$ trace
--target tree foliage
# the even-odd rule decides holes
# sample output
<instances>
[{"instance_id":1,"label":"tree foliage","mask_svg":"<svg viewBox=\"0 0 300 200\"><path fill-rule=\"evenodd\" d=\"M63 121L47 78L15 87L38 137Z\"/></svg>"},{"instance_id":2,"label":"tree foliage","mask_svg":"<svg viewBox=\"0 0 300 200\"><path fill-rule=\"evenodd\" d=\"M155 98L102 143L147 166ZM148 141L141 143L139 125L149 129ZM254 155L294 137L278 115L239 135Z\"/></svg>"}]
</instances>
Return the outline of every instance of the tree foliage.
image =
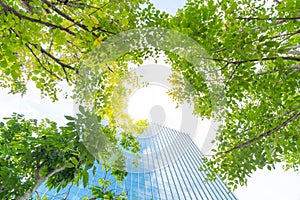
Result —
<instances>
[{"instance_id":1,"label":"tree foliage","mask_svg":"<svg viewBox=\"0 0 300 200\"><path fill-rule=\"evenodd\" d=\"M264 168L273 169L275 164L280 162L284 163L286 169L292 168L298 171L300 162L299 158L300 140L299 136L300 94L300 56L299 46L300 36L300 18L299 1L287 0L269 4L264 1L259 2L253 1L188 1L187 5L166 23L160 24L184 33L193 38L209 52L210 57L202 59L213 60L217 70L210 73L220 72L222 76L219 85L225 94L220 101L224 102L219 113L211 113L210 89L205 82L204 74L197 74L191 64L175 56L171 57L175 71L188 82L192 85L191 90L187 90L181 85L177 86L177 90L170 91L171 95L179 101L190 99L195 103L195 113L203 117L214 117L224 122L216 138L216 147L213 155L206 158L206 166L202 170L210 170L213 176L218 173L222 179L228 180L228 185L234 188L247 183L247 179L255 170Z\"/></svg>"},{"instance_id":2,"label":"tree foliage","mask_svg":"<svg viewBox=\"0 0 300 200\"><path fill-rule=\"evenodd\" d=\"M137 13L141 4L147 2L143 0L123 1L116 0L100 1L64 1L32 0L7 1L1 0L0 5L1 28L0 51L0 87L9 88L10 92L25 94L27 81L33 81L44 96L49 96L53 100L57 100L57 93L60 89L57 83L63 81L68 82L71 86L78 80L81 62L90 51L108 37L128 29L135 28L139 17ZM61 189L71 182L77 184L82 180L85 187L88 181L87 171L97 160L110 167L115 177L119 180L123 179L126 174L123 156L120 152L115 125L105 126L100 125L105 116L111 118L109 114L112 109L109 103L105 103L104 108L95 115L81 109L76 118L66 116L70 122L64 127L57 128L55 122L46 120L39 124L36 120L25 120L23 116L15 114L4 123L1 123L1 144L6 144L1 149L1 180L0 184L1 192L1 197L26 199L30 197L40 184L47 180L46 185L50 188ZM125 131L120 138L121 146L136 153L139 147L131 133ZM94 141L106 145L100 158L92 154L86 143L82 139L83 132L90 141ZM103 138L99 140L91 140L92 134L86 127L92 118L98 120L87 128L97 130L96 139ZM107 99L113 94L109 88L115 84L113 77L106 94L98 94ZM112 76L118 77L117 72L113 74L109 69L108 82ZM114 153L119 155L111 159ZM6 141L8 136L12 141ZM92 143L97 146L101 144Z\"/></svg>"},{"instance_id":3,"label":"tree foliage","mask_svg":"<svg viewBox=\"0 0 300 200\"><path fill-rule=\"evenodd\" d=\"M125 170L125 160L123 154L116 154L116 151L121 152L121 150L117 143L115 135L116 129L107 126L103 126L98 122L95 126L99 132L92 134L105 139L97 141L102 145L101 160L97 156L93 155L84 141L82 132L80 132L76 126L85 125L90 122L90 116L87 117L88 113L78 114L77 118L66 116L69 121L66 126L58 128L55 122L45 119L40 122L34 119L25 119L23 115L18 114L14 114L3 122L0 122L0 169L0 198L17 199L26 199L30 198L40 185L45 182L49 189L55 189L58 191L64 188L71 183L78 186L82 181L84 187L86 187L89 179L88 170L92 168L96 162L101 162L104 168L119 181L123 180L127 173ZM98 145L93 143L93 147ZM88 117L89 122L85 121ZM128 144L129 148L133 146Z\"/></svg>"},{"instance_id":4,"label":"tree foliage","mask_svg":"<svg viewBox=\"0 0 300 200\"><path fill-rule=\"evenodd\" d=\"M79 152L78 146L79 142L79 138L74 131L74 127L70 127L70 126L58 129L55 122L46 119L39 123L35 120L32 119L26 120L23 115L15 114L9 118L5 118L5 123L1 122L0 125L0 141L1 145L0 149L1 155L0 157L1 161L0 188L1 186L0 198L3 199L7 198L12 199L23 197L24 199L28 199L33 193L46 179L51 177L54 182L63 185L69 182L76 174L78 164L71 167L68 166L72 164L72 160L77 160Z\"/></svg>"},{"instance_id":5,"label":"tree foliage","mask_svg":"<svg viewBox=\"0 0 300 200\"><path fill-rule=\"evenodd\" d=\"M98 182L99 185L93 186L89 189L91 189L93 198L92 199L96 198L112 200L114 199L119 200L127 200L127 194L123 189L122 192L120 194L116 194L114 190L112 189L111 189L113 185L110 179L105 178L109 175L110 171L109 169L107 170L106 168L104 177L99 179ZM110 172L113 173L115 172ZM88 199L87 197L86 199Z\"/></svg>"},{"instance_id":6,"label":"tree foliage","mask_svg":"<svg viewBox=\"0 0 300 200\"><path fill-rule=\"evenodd\" d=\"M0 24L0 45L0 75L0 86L9 88L12 93L25 93L27 81L33 81L44 96L50 96L53 100L57 100L56 92L62 89L58 87L57 82L62 81L66 81L70 84L74 83L78 74L80 62L83 60L85 55L105 38L123 31L136 27L137 19L136 13L141 3L145 3L145 0L140 0L124 1L120 0L88 1L67 1L45 0L0 0Z\"/></svg>"}]
</instances>

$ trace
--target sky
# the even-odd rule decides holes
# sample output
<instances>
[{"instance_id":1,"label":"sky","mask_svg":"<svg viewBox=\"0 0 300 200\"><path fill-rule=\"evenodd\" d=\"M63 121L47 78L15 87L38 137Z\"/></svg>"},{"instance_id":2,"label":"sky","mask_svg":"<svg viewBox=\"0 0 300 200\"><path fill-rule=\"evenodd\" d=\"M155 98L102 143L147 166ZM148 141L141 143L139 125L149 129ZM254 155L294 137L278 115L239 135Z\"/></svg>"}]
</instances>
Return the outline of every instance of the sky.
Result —
<instances>
[{"instance_id":1,"label":"sky","mask_svg":"<svg viewBox=\"0 0 300 200\"><path fill-rule=\"evenodd\" d=\"M59 123L59 125L63 125L66 121L63 115L74 115L73 108L73 100L61 98L58 102L53 102L48 98L41 98L39 92L32 83L28 82L28 92L24 96L8 94L8 90L0 89L0 118L9 116L14 112L25 114L26 118L35 118L39 119L44 118L48 118ZM267 169L257 171L249 178L247 187L240 187L234 192L240 200L300 200L300 175L291 171L286 172L282 170L280 165L278 165L276 170L271 171L265 170ZM153 87L136 92L129 104L129 113L133 116L137 118L149 117L150 107L159 104L167 110L166 114L166 118L169 122L167 124L172 127L176 128L177 121L180 120L180 110L174 110L174 104L171 100L165 93L166 89L156 86L151 86ZM178 8L182 8L185 2L184 0L151 0L157 8L174 14ZM198 131L208 132L207 128L208 120L199 124ZM149 104L147 109L142 112L137 112L131 107L140 108L139 106L145 106L147 99ZM202 141L203 134L198 136L195 141ZM68 91L68 87L61 84L62 88ZM148 100L155 97L160 97L153 101Z\"/></svg>"}]
</instances>

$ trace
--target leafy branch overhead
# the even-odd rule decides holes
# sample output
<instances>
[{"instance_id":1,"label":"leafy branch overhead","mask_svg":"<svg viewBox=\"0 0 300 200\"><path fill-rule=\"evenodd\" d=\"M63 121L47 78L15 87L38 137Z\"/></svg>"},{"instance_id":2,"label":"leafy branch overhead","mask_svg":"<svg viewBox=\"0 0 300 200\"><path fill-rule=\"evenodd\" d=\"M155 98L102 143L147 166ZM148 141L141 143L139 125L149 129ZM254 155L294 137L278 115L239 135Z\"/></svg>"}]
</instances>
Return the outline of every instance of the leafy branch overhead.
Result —
<instances>
[{"instance_id":1,"label":"leafy branch overhead","mask_svg":"<svg viewBox=\"0 0 300 200\"><path fill-rule=\"evenodd\" d=\"M114 0L102 1L69 1L66 3L60 3L60 1L38 0L21 0L17 1L7 0L0 0L1 25L0 32L1 32L0 47L1 54L0 61L1 71L0 86L9 88L12 93L25 93L27 80L35 82L37 88L41 90L42 94L49 96L54 100L57 100L57 92L62 89L57 86L57 82L64 80L71 84L75 82L80 67L80 63L84 57L97 43L100 37L104 38L135 27L136 25L136 16L135 12L144 1L118 1ZM125 18L128 24L123 24Z\"/></svg>"},{"instance_id":2,"label":"leafy branch overhead","mask_svg":"<svg viewBox=\"0 0 300 200\"><path fill-rule=\"evenodd\" d=\"M29 199L39 186L46 180L50 178L55 182L59 181L59 177L63 176L64 180L59 183L62 184L68 183L76 174L82 166L78 165L71 168L67 168L68 161L74 158L78 159L79 136L76 133L75 127L70 126L58 129L55 122L45 119L39 124L37 120L29 119L30 120L25 119L23 115L13 114L13 116L9 118L5 118L5 122L0 122L0 141L1 145L0 150L1 151L0 160L1 171L0 176L0 186L1 190L0 194L0 198L21 199ZM89 162L85 159L82 159L82 162ZM80 152L84 154L84 150Z\"/></svg>"},{"instance_id":3,"label":"leafy branch overhead","mask_svg":"<svg viewBox=\"0 0 300 200\"><path fill-rule=\"evenodd\" d=\"M300 91L300 19L299 2L294 0L286 0L266 6L263 2L247 1L197 1L188 1L187 5L177 13L176 17L170 19L168 23L164 22L161 24L185 33L194 39L212 55L201 59L214 61L216 70L207 73L221 73L222 77L219 81L219 86L223 91L223 100L218 104L222 109L217 113L207 112L211 107L210 92L201 74L195 72L194 67L172 54L171 60L177 74L182 77L193 86L188 90L182 85L178 85L169 92L177 102L188 99L195 103L195 114L208 117L213 116L223 122L215 139L215 147L206 159L206 165L201 167L201 170L210 170L212 174L211 178L218 174L225 180L232 189L247 183L247 179L254 171L265 167L269 169L274 168L276 163L284 163L285 169L299 170L300 137L299 133Z\"/></svg>"},{"instance_id":4,"label":"leafy branch overhead","mask_svg":"<svg viewBox=\"0 0 300 200\"><path fill-rule=\"evenodd\" d=\"M101 154L103 155L101 159L92 154L90 150L84 141L87 136L87 132L83 135L80 131L87 122L84 120L91 120L87 117L88 113L84 112L83 114L79 114L77 118L66 116L66 118L69 122L64 127L58 127L55 122L45 119L40 122L34 119L25 119L23 115L18 114L14 114L0 123L0 149L1 153L0 158L0 165L1 169L0 176L0 198L19 199L28 200L44 182L49 189L54 189L58 192L71 184L78 186L82 183L84 187L87 187L89 180L89 175L88 170L92 169L95 174L95 165L101 161L101 165L113 176L119 181L122 181L126 175L124 155L120 154L110 154L111 150L120 149L117 144L114 128L103 126L99 123L93 125L97 127L98 133L91 133L100 137L101 133L106 136L106 147L103 146L103 141L99 141L102 145ZM134 138L130 140L134 143ZM116 162L117 164L111 163Z\"/></svg>"}]
</instances>

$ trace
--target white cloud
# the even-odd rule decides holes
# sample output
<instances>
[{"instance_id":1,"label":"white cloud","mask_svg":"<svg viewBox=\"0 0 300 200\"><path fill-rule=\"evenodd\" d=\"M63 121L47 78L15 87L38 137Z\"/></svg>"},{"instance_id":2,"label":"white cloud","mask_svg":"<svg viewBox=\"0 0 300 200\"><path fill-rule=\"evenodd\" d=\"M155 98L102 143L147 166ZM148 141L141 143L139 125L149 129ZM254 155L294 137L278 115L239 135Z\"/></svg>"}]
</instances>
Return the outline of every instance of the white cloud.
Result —
<instances>
[{"instance_id":1,"label":"white cloud","mask_svg":"<svg viewBox=\"0 0 300 200\"><path fill-rule=\"evenodd\" d=\"M296 200L300 200L300 174L292 171L285 171L282 169L280 164L278 164L275 170L270 171L266 169L260 170L254 173L250 179L249 177L248 186L246 187L240 187L234 192L240 200Z\"/></svg>"},{"instance_id":2,"label":"white cloud","mask_svg":"<svg viewBox=\"0 0 300 200\"><path fill-rule=\"evenodd\" d=\"M0 119L11 116L13 112L19 113L20 114L24 114L26 118L37 118L35 119L48 118L56 122L60 125L63 125L66 121L63 115L73 115L73 101L70 99L65 99L61 97L59 101L53 102L47 97L41 98L40 92L35 88L34 83L28 83L27 88L28 86L28 92L23 96L18 94L12 95L14 94L8 94L8 90L4 89L0 89Z\"/></svg>"}]
</instances>

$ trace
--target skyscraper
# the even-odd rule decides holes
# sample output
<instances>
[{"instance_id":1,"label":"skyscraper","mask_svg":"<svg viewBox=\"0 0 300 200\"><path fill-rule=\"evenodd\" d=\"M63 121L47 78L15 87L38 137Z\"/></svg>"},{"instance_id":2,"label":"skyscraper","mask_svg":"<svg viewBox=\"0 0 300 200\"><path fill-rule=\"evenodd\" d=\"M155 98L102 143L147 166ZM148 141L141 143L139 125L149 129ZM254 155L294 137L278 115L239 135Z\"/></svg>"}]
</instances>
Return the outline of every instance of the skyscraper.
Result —
<instances>
[{"instance_id":1,"label":"skyscraper","mask_svg":"<svg viewBox=\"0 0 300 200\"><path fill-rule=\"evenodd\" d=\"M203 164L202 160L203 156L200 151L187 134L158 125L152 124L146 132L139 137L139 141L141 149L139 155L138 166L132 165L132 161L136 157L128 152L124 152L127 159L127 168L128 174L122 184L118 184L112 176L107 177L114 183L110 188L117 193L126 192L128 199L146 200L153 199L183 199L204 200L209 199L214 200L227 199L237 199L234 194L229 192L226 186L219 177L214 181L204 182L208 172L201 172L197 169ZM41 186L38 191L39 195L46 196L50 199L60 199L65 197L68 192L68 199L80 199L84 196L91 196L90 191L80 186L67 187L58 193L54 190L48 191L45 186ZM105 172L101 168L100 164L94 177L92 174L89 183L90 186L96 185L99 178L103 177Z\"/></svg>"}]
</instances>

